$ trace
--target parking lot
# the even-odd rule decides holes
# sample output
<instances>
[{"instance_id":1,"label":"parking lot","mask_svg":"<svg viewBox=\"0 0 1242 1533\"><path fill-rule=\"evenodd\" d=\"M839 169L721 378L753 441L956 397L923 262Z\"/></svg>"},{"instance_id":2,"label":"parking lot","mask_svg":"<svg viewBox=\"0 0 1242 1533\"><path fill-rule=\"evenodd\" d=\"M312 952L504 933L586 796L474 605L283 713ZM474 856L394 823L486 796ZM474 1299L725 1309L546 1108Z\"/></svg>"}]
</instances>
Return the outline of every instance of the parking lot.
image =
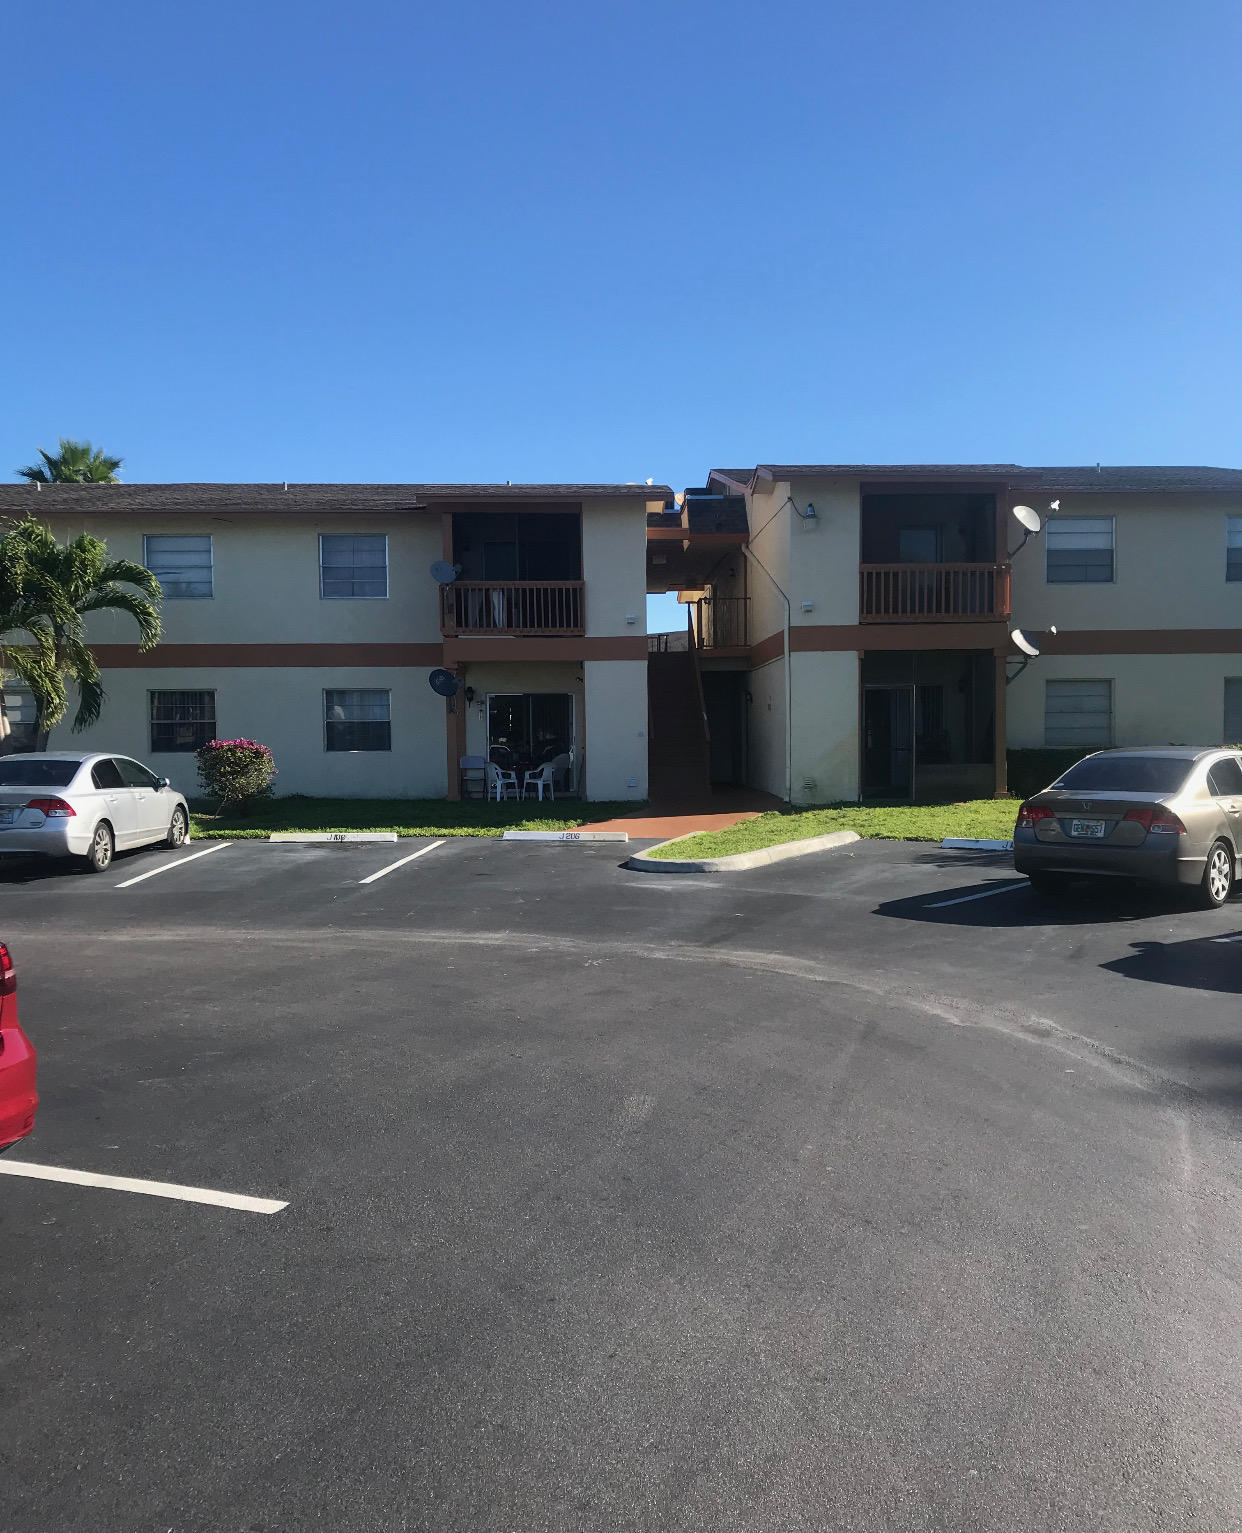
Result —
<instances>
[{"instance_id":1,"label":"parking lot","mask_svg":"<svg viewBox=\"0 0 1242 1533\"><path fill-rule=\"evenodd\" d=\"M1242 1480L1238 1401L1241 902L1207 914L1126 889L1086 890L1042 903L998 856L877 842L729 877L635 874L617 845L545 845L462 839L360 845L209 843L123 855L104 876L24 863L0 865L0 934L16 954L22 1020L40 1052L42 1104L35 1135L3 1159L103 1179L88 1185L3 1174L5 1399L0 1418L11 1466L0 1491L5 1533L50 1529L612 1529L1235 1528ZM185 1200L185 1189L279 1206L261 1209Z\"/></svg>"}]
</instances>

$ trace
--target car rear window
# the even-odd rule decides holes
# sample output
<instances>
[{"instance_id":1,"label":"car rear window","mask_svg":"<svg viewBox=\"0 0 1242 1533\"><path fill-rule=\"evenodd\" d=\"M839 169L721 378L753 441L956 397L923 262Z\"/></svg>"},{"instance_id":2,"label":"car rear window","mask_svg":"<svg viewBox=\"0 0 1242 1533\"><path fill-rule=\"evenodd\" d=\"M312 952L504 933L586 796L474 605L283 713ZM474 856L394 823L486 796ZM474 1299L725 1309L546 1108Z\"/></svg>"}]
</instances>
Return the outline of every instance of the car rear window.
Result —
<instances>
[{"instance_id":1,"label":"car rear window","mask_svg":"<svg viewBox=\"0 0 1242 1533\"><path fill-rule=\"evenodd\" d=\"M32 760L19 755L0 759L0 786L65 787L71 782L81 766L80 760L39 759Z\"/></svg>"},{"instance_id":2,"label":"car rear window","mask_svg":"<svg viewBox=\"0 0 1242 1533\"><path fill-rule=\"evenodd\" d=\"M1106 755L1088 758L1076 764L1052 784L1053 788L1080 791L1142 792L1165 795L1178 791L1187 779L1193 764L1192 758L1134 755Z\"/></svg>"}]
</instances>

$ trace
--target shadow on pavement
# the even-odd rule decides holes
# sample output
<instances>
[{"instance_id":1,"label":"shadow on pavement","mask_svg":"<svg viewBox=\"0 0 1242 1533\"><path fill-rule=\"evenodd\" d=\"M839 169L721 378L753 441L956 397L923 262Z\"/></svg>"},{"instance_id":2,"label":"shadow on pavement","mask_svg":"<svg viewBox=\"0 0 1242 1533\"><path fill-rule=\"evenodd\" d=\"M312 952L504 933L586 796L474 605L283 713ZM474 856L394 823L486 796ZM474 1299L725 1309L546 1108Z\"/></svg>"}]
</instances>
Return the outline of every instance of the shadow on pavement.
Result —
<instances>
[{"instance_id":1,"label":"shadow on pavement","mask_svg":"<svg viewBox=\"0 0 1242 1533\"><path fill-rule=\"evenodd\" d=\"M1102 964L1102 968L1127 978L1184 988L1214 991L1229 994L1242 994L1242 931L1173 942L1144 941L1131 944L1133 951L1124 957ZM1238 1064L1242 1067L1242 1044L1237 1045Z\"/></svg>"},{"instance_id":2,"label":"shadow on pavement","mask_svg":"<svg viewBox=\"0 0 1242 1533\"><path fill-rule=\"evenodd\" d=\"M1142 920L1156 916L1187 912L1187 902L1169 891L1120 881L1084 879L1069 885L1057 898L1037 895L1020 875L998 869L995 876L957 887L883 903L875 907L875 915L940 924L988 928L1058 927Z\"/></svg>"}]
</instances>

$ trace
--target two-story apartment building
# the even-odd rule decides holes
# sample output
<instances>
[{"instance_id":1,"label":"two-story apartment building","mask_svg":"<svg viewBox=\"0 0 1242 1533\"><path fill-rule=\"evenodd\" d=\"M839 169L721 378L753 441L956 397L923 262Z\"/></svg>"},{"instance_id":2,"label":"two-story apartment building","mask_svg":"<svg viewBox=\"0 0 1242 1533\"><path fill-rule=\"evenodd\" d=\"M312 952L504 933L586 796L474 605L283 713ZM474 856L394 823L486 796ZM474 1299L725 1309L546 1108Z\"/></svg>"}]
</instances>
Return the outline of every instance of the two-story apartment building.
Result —
<instances>
[{"instance_id":1,"label":"two-story apartment building","mask_svg":"<svg viewBox=\"0 0 1242 1533\"><path fill-rule=\"evenodd\" d=\"M136 484L0 487L0 516L37 515L62 538L86 531L105 539L112 556L140 560L157 573L164 589L164 642L143 656L122 616L102 613L88 631L103 668L108 699L99 726L75 736L66 720L52 735L54 746L129 752L193 793L195 748L212 737L259 739L275 752L278 792L367 797L457 797L462 790L461 757L491 755L523 769L554 757L570 756L572 789L590 799L644 800L648 791L644 547L646 514L672 498L667 487L643 485L318 485ZM428 676L443 667L463 684L450 701L432 691Z\"/></svg>"},{"instance_id":2,"label":"two-story apartment building","mask_svg":"<svg viewBox=\"0 0 1242 1533\"><path fill-rule=\"evenodd\" d=\"M678 589L689 602L716 778L722 773L800 803L872 797L932 799L1004 792L1006 749L1242 740L1242 470L1209 468L1030 468L1002 465L762 465L750 470L714 470L704 490L686 492L680 511L649 517L648 589ZM1045 632L1054 627L1026 667L1011 630ZM1028 540L1013 507L1033 507L1045 526ZM717 731L742 744L727 763L716 748Z\"/></svg>"}]
</instances>

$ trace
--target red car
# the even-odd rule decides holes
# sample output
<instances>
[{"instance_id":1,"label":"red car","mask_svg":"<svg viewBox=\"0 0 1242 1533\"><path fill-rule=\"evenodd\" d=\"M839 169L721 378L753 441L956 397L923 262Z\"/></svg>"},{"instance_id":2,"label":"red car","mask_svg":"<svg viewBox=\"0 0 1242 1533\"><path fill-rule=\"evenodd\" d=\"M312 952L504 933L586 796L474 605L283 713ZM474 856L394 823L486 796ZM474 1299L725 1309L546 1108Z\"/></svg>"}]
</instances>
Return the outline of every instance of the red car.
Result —
<instances>
[{"instance_id":1,"label":"red car","mask_svg":"<svg viewBox=\"0 0 1242 1533\"><path fill-rule=\"evenodd\" d=\"M0 943L0 1152L32 1132L38 1099L36 1088L36 1053L18 1022L15 968L7 945Z\"/></svg>"}]
</instances>

